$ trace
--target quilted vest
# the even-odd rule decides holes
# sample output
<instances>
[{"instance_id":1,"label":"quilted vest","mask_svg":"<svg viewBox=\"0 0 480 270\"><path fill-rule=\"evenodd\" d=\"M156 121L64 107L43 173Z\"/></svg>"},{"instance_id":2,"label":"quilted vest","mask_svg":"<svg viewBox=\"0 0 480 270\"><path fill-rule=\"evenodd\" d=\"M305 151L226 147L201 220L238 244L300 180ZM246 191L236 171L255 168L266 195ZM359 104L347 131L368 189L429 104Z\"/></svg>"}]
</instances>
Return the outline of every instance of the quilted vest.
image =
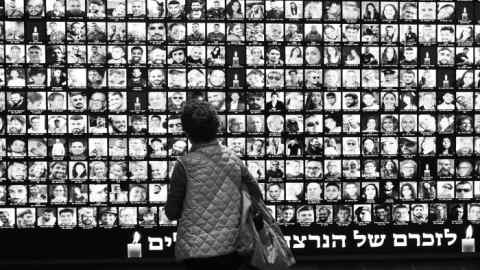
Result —
<instances>
[{"instance_id":1,"label":"quilted vest","mask_svg":"<svg viewBox=\"0 0 480 270\"><path fill-rule=\"evenodd\" d=\"M235 251L235 242L238 236L241 212L241 195L239 189L241 182L241 160L232 152L224 146L215 143L202 146L178 159L185 169L187 181L182 213L178 223L177 234L177 240L175 246L175 256L178 261L190 258L203 258L224 255Z\"/></svg>"}]
</instances>

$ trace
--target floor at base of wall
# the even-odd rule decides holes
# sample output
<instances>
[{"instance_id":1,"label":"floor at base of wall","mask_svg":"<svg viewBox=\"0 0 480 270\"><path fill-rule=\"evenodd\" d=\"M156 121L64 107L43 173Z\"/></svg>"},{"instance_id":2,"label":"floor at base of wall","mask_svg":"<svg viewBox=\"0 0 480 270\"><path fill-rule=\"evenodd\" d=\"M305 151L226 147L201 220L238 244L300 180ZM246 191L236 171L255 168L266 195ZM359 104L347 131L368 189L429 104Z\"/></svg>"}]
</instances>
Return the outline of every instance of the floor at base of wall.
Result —
<instances>
[{"instance_id":1,"label":"floor at base of wall","mask_svg":"<svg viewBox=\"0 0 480 270\"><path fill-rule=\"evenodd\" d=\"M442 260L394 261L378 261L324 262L300 262L291 269L294 270L480 270L480 258L477 260ZM87 264L79 266L77 265L54 265L48 266L48 270L63 269L67 270L71 269L100 270L185 270L181 265L173 264L160 264L150 264L146 265L138 264L115 264L93 265ZM0 269L47 269L43 266L12 265L8 267L1 266Z\"/></svg>"}]
</instances>

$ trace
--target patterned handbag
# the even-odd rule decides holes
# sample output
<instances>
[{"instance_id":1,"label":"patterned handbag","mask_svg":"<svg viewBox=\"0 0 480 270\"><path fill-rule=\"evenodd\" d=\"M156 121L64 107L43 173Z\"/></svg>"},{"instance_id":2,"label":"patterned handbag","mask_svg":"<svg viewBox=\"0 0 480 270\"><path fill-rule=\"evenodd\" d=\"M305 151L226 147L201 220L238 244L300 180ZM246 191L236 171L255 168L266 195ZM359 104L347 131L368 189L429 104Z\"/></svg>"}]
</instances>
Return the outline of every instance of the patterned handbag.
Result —
<instances>
[{"instance_id":1,"label":"patterned handbag","mask_svg":"<svg viewBox=\"0 0 480 270\"><path fill-rule=\"evenodd\" d=\"M241 220L237 245L237 252L241 255L247 258L247 265L253 268L261 270L285 270L295 264L295 259L293 254L284 238L280 228L276 223L263 201L258 201L252 200L246 185L241 184L242 202L242 211Z\"/></svg>"},{"instance_id":2,"label":"patterned handbag","mask_svg":"<svg viewBox=\"0 0 480 270\"><path fill-rule=\"evenodd\" d=\"M284 270L288 269L296 263L295 257L288 244L285 240L282 231L268 210L262 200L258 202L252 202L253 204L257 204L256 207L262 215L263 221L263 229L258 230L252 225L252 230L254 234L254 248L251 256L250 265L258 269L265 270Z\"/></svg>"}]
</instances>

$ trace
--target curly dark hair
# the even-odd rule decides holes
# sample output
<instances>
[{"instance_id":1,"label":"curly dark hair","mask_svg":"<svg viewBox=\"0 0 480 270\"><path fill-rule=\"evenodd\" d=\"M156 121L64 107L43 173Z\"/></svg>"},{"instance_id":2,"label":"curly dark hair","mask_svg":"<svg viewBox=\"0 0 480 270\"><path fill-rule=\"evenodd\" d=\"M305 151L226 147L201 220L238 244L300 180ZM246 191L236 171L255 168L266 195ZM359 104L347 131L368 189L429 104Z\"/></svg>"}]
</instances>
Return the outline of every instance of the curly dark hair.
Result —
<instances>
[{"instance_id":1,"label":"curly dark hair","mask_svg":"<svg viewBox=\"0 0 480 270\"><path fill-rule=\"evenodd\" d=\"M189 102L185 105L181 114L181 122L184 130L190 140L195 143L208 142L216 138L217 133L219 126L219 122L216 110L212 106L212 105L205 101L194 100L194 101Z\"/></svg>"}]
</instances>

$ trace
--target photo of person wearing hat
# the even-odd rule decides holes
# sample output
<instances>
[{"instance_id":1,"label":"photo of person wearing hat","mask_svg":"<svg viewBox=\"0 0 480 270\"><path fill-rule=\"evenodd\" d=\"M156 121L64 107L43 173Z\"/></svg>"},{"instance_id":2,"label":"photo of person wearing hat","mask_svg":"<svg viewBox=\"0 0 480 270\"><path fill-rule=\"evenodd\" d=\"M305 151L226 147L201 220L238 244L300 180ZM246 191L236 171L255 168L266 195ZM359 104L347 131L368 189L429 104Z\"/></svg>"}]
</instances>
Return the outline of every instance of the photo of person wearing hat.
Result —
<instances>
[{"instance_id":1,"label":"photo of person wearing hat","mask_svg":"<svg viewBox=\"0 0 480 270\"><path fill-rule=\"evenodd\" d=\"M185 69L168 69L168 87L173 88L185 88L186 86L186 73Z\"/></svg>"},{"instance_id":2,"label":"photo of person wearing hat","mask_svg":"<svg viewBox=\"0 0 480 270\"><path fill-rule=\"evenodd\" d=\"M118 212L116 207L102 207L99 209L100 213L100 217L98 222L100 226L109 227L111 227L115 225L116 224L117 216Z\"/></svg>"},{"instance_id":3,"label":"photo of person wearing hat","mask_svg":"<svg viewBox=\"0 0 480 270\"><path fill-rule=\"evenodd\" d=\"M167 1L167 18L172 19L180 19L184 17L184 12L185 4L183 0L181 4L181 2L177 0L171 0Z\"/></svg>"},{"instance_id":4,"label":"photo of person wearing hat","mask_svg":"<svg viewBox=\"0 0 480 270\"><path fill-rule=\"evenodd\" d=\"M174 47L170 49L168 53L168 57L167 61L169 65L185 65L186 63L186 51L184 47Z\"/></svg>"},{"instance_id":5,"label":"photo of person wearing hat","mask_svg":"<svg viewBox=\"0 0 480 270\"><path fill-rule=\"evenodd\" d=\"M98 19L105 18L105 2L104 2L100 0L89 0L87 4L88 4L88 8L87 17L89 18L93 18Z\"/></svg>"}]
</instances>

